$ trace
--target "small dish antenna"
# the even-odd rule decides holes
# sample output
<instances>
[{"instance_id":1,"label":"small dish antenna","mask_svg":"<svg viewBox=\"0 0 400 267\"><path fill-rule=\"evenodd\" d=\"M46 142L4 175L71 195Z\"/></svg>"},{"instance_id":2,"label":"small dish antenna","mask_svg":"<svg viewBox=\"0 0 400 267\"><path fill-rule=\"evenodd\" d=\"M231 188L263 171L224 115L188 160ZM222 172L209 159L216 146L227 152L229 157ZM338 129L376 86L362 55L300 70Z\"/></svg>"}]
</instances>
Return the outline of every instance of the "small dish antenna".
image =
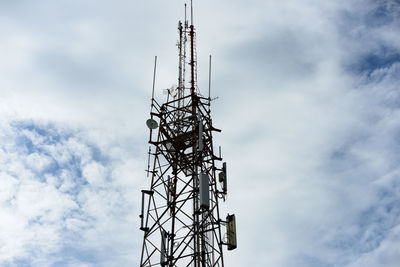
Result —
<instances>
[{"instance_id":1,"label":"small dish antenna","mask_svg":"<svg viewBox=\"0 0 400 267\"><path fill-rule=\"evenodd\" d=\"M158 127L158 123L153 119L148 119L146 122L147 127L150 129L156 129Z\"/></svg>"},{"instance_id":2,"label":"small dish antenna","mask_svg":"<svg viewBox=\"0 0 400 267\"><path fill-rule=\"evenodd\" d=\"M174 85L173 86L169 87L171 88L163 89L163 93L164 95L168 95L168 94L175 98L178 94L178 87Z\"/></svg>"}]
</instances>

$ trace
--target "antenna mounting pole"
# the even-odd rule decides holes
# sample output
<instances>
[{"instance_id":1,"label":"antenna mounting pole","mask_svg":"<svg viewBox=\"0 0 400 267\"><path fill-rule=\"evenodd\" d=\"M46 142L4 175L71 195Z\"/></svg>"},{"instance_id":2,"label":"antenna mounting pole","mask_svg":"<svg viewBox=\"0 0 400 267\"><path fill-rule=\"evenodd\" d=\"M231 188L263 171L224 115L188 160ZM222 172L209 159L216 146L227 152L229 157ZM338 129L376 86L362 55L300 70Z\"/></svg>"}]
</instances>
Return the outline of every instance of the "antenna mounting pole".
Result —
<instances>
[{"instance_id":1,"label":"antenna mounting pole","mask_svg":"<svg viewBox=\"0 0 400 267\"><path fill-rule=\"evenodd\" d=\"M195 33L194 32L194 28L193 23L190 27L190 41L191 57L190 61L191 73L191 93L193 97L195 94L195 69L194 50L194 37Z\"/></svg>"},{"instance_id":2,"label":"antenna mounting pole","mask_svg":"<svg viewBox=\"0 0 400 267\"><path fill-rule=\"evenodd\" d=\"M193 5L192 0L191 1L191 25L193 25Z\"/></svg>"},{"instance_id":3,"label":"antenna mounting pole","mask_svg":"<svg viewBox=\"0 0 400 267\"><path fill-rule=\"evenodd\" d=\"M154 66L153 77L152 92L152 96L151 111L152 111L154 104L154 93L155 87L156 73L157 57L156 55L155 57Z\"/></svg>"},{"instance_id":4,"label":"antenna mounting pole","mask_svg":"<svg viewBox=\"0 0 400 267\"><path fill-rule=\"evenodd\" d=\"M185 17L184 15L185 19L184 22L186 26L187 20L187 4L185 3L184 7L185 5Z\"/></svg>"},{"instance_id":5,"label":"antenna mounting pole","mask_svg":"<svg viewBox=\"0 0 400 267\"><path fill-rule=\"evenodd\" d=\"M211 63L212 57L213 56L209 55L209 79L208 94L208 99L210 103L211 99L211 94L210 96L211 88Z\"/></svg>"}]
</instances>

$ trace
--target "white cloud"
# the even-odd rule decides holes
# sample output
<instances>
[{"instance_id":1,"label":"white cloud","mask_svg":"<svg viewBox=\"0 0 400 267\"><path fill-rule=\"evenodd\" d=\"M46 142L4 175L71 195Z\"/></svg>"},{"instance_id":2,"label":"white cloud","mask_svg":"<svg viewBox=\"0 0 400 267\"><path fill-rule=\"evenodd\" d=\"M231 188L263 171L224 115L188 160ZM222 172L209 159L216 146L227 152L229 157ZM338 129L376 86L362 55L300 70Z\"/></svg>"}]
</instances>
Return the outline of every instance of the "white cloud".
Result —
<instances>
[{"instance_id":1,"label":"white cloud","mask_svg":"<svg viewBox=\"0 0 400 267\"><path fill-rule=\"evenodd\" d=\"M225 254L226 266L391 266L398 261L398 213L395 208L398 197L398 92L399 63L389 61L388 55L398 56L400 50L398 32L399 10L397 1L277 1L238 1L195 1L195 21L198 32L199 84L202 91L207 87L208 54L213 53L212 95L221 97L213 103L213 121L224 133L215 137L216 145L221 143L229 168L229 198L220 209L237 213L239 249ZM156 94L159 98L163 89L177 82L176 21L183 17L183 1L140 3L122 0L110 4L103 1L63 1L55 3L44 1L0 4L0 27L4 41L0 45L0 142L0 263L5 264L24 260L34 266L93 266L122 266L138 264L142 234L137 228L140 189L149 187L145 172L147 130L144 124L149 106L153 57L159 55ZM378 65L368 63L370 54L378 57Z\"/></svg>"},{"instance_id":2,"label":"white cloud","mask_svg":"<svg viewBox=\"0 0 400 267\"><path fill-rule=\"evenodd\" d=\"M124 174L129 166L122 160L113 158L103 159L101 154L106 152L98 149L95 145L79 136L72 130L66 132L55 125L43 125L22 121L14 121L9 123L3 122L2 128L2 137L0 175L2 179L2 188L0 192L0 212L3 219L0 223L1 232L0 236L1 264L18 265L18 261L26 261L33 266L43 266L76 257L74 261L80 261L79 256L64 254L70 245L80 250L85 250L94 255L91 263L112 261L123 266L133 258L125 256L118 259L111 259L109 255L101 253L110 246L118 248L122 253L126 253L122 245L132 246L132 234L115 235L117 229L133 230L130 226L135 224L135 219L130 213L137 211L133 205L135 196L125 189L126 182L121 184L109 174L114 169ZM124 156L128 161L132 161L127 151L120 149L119 156ZM69 156L59 156L65 153Z\"/></svg>"},{"instance_id":3,"label":"white cloud","mask_svg":"<svg viewBox=\"0 0 400 267\"><path fill-rule=\"evenodd\" d=\"M106 178L106 174L105 169L101 164L97 163L89 163L83 167L83 177L88 181L90 185L96 186L100 185L100 186L104 184Z\"/></svg>"}]
</instances>

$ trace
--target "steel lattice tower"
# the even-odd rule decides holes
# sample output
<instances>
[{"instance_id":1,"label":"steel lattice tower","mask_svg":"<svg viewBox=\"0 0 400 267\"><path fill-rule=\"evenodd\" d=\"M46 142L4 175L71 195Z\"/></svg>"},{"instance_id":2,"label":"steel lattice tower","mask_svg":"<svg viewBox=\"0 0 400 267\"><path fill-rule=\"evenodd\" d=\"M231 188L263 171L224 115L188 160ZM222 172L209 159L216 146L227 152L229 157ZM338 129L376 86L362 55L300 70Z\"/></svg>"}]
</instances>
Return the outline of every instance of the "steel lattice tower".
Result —
<instances>
[{"instance_id":1,"label":"steel lattice tower","mask_svg":"<svg viewBox=\"0 0 400 267\"><path fill-rule=\"evenodd\" d=\"M214 266L224 267L223 245L228 245L228 250L236 248L235 220L233 215L228 215L226 222L220 218L219 201L226 197L226 163L217 163L222 161L220 149L218 155L214 152L213 143L213 132L221 132L212 125L210 106L211 102L210 91L208 97L201 96L197 87L197 66L195 38L195 29L192 21L190 27L185 15L185 21L178 24L179 36L178 46L179 54L179 64L178 87L167 90L166 102L160 105L154 98L154 90L156 67L156 60L154 68L153 90L151 104L150 118L147 122L150 132L147 176L151 178L150 190L142 190L141 228L144 232L144 236L140 266L193 266L197 267ZM227 225L227 240L223 241L224 235L222 228ZM190 83L185 82L187 75ZM210 74L211 72L211 56L210 58ZM186 68L190 69L186 76Z\"/></svg>"}]
</instances>

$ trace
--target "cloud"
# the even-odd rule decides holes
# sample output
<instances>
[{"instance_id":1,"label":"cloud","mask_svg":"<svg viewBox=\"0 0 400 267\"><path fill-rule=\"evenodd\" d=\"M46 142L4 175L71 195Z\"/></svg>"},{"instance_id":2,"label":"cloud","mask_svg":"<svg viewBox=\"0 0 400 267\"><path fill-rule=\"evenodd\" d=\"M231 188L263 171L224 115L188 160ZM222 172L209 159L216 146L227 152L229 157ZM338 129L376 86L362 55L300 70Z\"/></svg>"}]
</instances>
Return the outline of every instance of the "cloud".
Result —
<instances>
[{"instance_id":1,"label":"cloud","mask_svg":"<svg viewBox=\"0 0 400 267\"><path fill-rule=\"evenodd\" d=\"M398 1L340 1L292 0L284 1L213 1L195 2L195 22L198 33L199 86L202 93L207 89L208 53L213 54L212 97L219 96L212 105L213 123L224 132L215 136L215 146L221 144L223 155L228 162L228 201L221 204L221 214L236 212L238 231L238 249L224 254L227 266L394 266L398 262L399 188L398 150L399 122L398 99L400 41ZM148 134L144 123L148 113L152 73L153 55L158 55L156 97L161 100L162 90L177 81L176 23L183 15L183 1L140 3L122 0L110 4L103 1L44 1L4 2L0 4L0 26L4 39L0 46L0 141L0 218L0 264L15 266L123 266L138 264L142 235L138 228L139 191L149 186L144 173Z\"/></svg>"},{"instance_id":2,"label":"cloud","mask_svg":"<svg viewBox=\"0 0 400 267\"><path fill-rule=\"evenodd\" d=\"M135 173L135 169L128 174L115 177L111 172L126 173L127 161L119 159L115 162L110 158L103 156L97 146L71 130L61 130L55 125L38 125L33 122L17 121L2 125L1 167L2 189L0 194L1 200L1 214L3 219L0 225L1 230L0 247L2 251L0 261L2 265L17 265L21 261L26 261L33 266L49 265L70 262L69 257L72 261L90 264L98 263L103 266L113 266L106 264L111 261L118 265L124 265L133 260L118 244L133 246L131 234L118 235L115 231L129 227L134 223L131 213L136 210L132 204L136 201L128 189L133 186L123 179L131 179L130 175ZM80 259L81 252L90 255L90 260L86 262L84 257ZM65 254L72 246L76 251L72 254ZM102 254L104 250L110 250L109 253ZM123 186L117 181L124 181ZM118 251L111 248L118 247Z\"/></svg>"},{"instance_id":3,"label":"cloud","mask_svg":"<svg viewBox=\"0 0 400 267\"><path fill-rule=\"evenodd\" d=\"M251 265L296 266L344 266L356 261L360 255L371 253L386 239L390 239L391 229L398 224L398 213L390 208L395 204L384 197L381 192L389 192L396 200L398 187L392 183L397 179L398 158L396 154L398 125L396 100L398 79L396 54L377 49L377 44L386 44L385 35L373 35L383 29L389 33L398 21L394 19L378 29L371 29L363 20L368 10L377 7L371 2L361 8L362 12L355 11L353 1L347 10L345 4L332 6L314 3L309 9L317 11L307 21L290 19L283 21L276 16L265 16L280 22L275 29L266 28L263 34L269 39L257 38L240 43L233 51L230 63L225 72L236 74L224 76L219 86L229 85L228 92L221 92L223 104L227 105L224 110L219 109L216 118L223 118L221 128L226 130L222 141L226 156L230 162L231 183L230 208L247 206L238 211L239 243L252 251L252 255L269 255L251 258ZM241 261L240 251L226 260L246 265L245 260ZM345 12L360 24L339 20ZM301 37L284 40L281 35L288 32ZM313 69L295 63L300 61L312 62ZM380 60L372 60L365 67L364 61L373 54ZM249 225L258 230L250 231L245 229ZM390 184L380 184L381 179L386 179ZM388 264L396 264L392 257ZM398 51L392 43L392 51ZM296 10L291 10L294 19ZM286 60L286 55L294 61ZM368 69L355 72L359 68Z\"/></svg>"}]
</instances>

